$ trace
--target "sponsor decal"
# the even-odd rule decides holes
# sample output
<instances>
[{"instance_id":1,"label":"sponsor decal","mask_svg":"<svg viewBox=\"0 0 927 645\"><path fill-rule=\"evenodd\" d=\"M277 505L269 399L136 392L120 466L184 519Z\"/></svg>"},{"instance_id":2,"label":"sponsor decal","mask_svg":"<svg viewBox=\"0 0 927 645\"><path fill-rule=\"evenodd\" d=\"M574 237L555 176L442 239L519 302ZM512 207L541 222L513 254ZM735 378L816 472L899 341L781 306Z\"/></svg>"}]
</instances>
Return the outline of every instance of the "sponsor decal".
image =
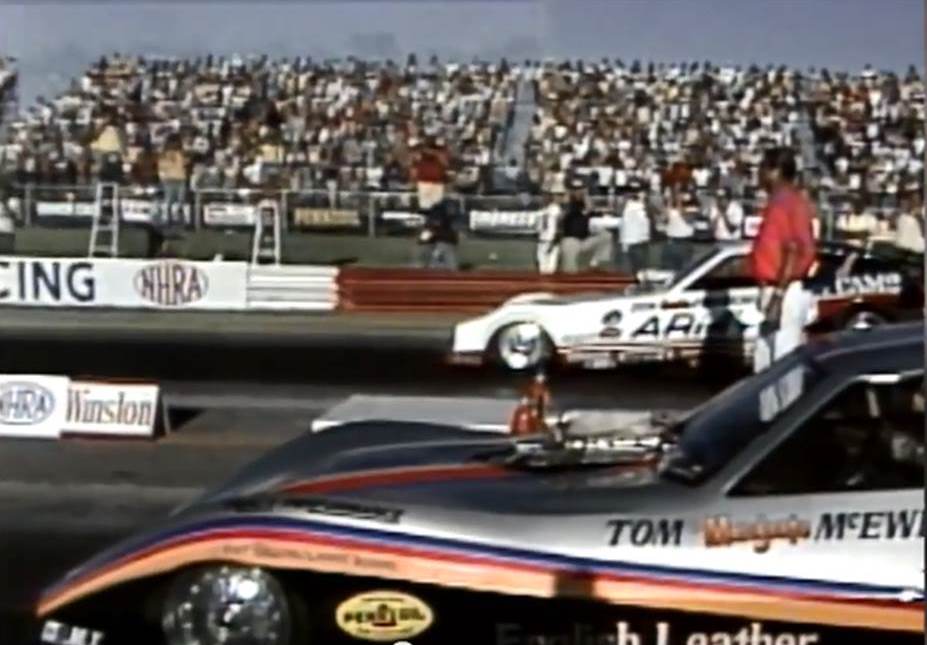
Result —
<instances>
[{"instance_id":1,"label":"sponsor decal","mask_svg":"<svg viewBox=\"0 0 927 645\"><path fill-rule=\"evenodd\" d=\"M261 542L251 542L242 544L224 544L219 553L220 557L235 559L252 560L256 559L265 562L270 562L276 565L298 567L304 565L336 570L341 573L349 570L358 574L373 575L395 574L398 565L395 561L387 558L350 553L339 549L330 549L299 546L282 546Z\"/></svg>"},{"instance_id":2,"label":"sponsor decal","mask_svg":"<svg viewBox=\"0 0 927 645\"><path fill-rule=\"evenodd\" d=\"M690 312L684 311L678 312L667 318L658 314L652 315L631 332L630 337L635 339L639 338L662 339L701 339L710 334L735 336L741 333L746 326L728 311L721 312L717 315L712 315L707 308L697 316Z\"/></svg>"},{"instance_id":3,"label":"sponsor decal","mask_svg":"<svg viewBox=\"0 0 927 645\"><path fill-rule=\"evenodd\" d=\"M629 545L634 546L678 546L681 542L684 524L683 519L656 519L644 518L638 519L625 518L611 520L606 523L609 530L609 546Z\"/></svg>"},{"instance_id":4,"label":"sponsor decal","mask_svg":"<svg viewBox=\"0 0 927 645\"><path fill-rule=\"evenodd\" d=\"M673 625L665 621L660 621L643 628L633 628L628 621L618 621L610 631L587 624L577 623L561 631L540 633L518 623L499 623L495 625L495 645L669 645L673 643L682 643L686 645L814 645L820 642L820 633L811 631L783 631L767 628L762 622L753 622L734 631L697 631L673 629Z\"/></svg>"},{"instance_id":5,"label":"sponsor decal","mask_svg":"<svg viewBox=\"0 0 927 645\"><path fill-rule=\"evenodd\" d=\"M336 620L340 629L351 637L371 641L392 643L398 640L413 638L421 634L430 627L434 619L432 610L426 603L413 595L398 591L386 590L378 590L357 594L342 602L336 609Z\"/></svg>"},{"instance_id":6,"label":"sponsor decal","mask_svg":"<svg viewBox=\"0 0 927 645\"><path fill-rule=\"evenodd\" d=\"M679 312L664 320L659 314L650 316L632 332L631 337L636 338L644 337L657 338L667 338L671 336L677 336L698 338L703 336L707 327L705 323L696 324L696 318L691 312Z\"/></svg>"},{"instance_id":7,"label":"sponsor decal","mask_svg":"<svg viewBox=\"0 0 927 645\"><path fill-rule=\"evenodd\" d=\"M777 381L762 389L759 394L759 419L764 422L770 422L799 398L804 390L804 367L799 366L782 375Z\"/></svg>"},{"instance_id":8,"label":"sponsor decal","mask_svg":"<svg viewBox=\"0 0 927 645\"><path fill-rule=\"evenodd\" d=\"M177 261L163 261L146 266L136 273L134 281L135 290L142 299L155 304L170 307L178 307L194 303L206 297L209 287L206 273L193 264Z\"/></svg>"},{"instance_id":9,"label":"sponsor decal","mask_svg":"<svg viewBox=\"0 0 927 645\"><path fill-rule=\"evenodd\" d=\"M323 229L332 228L359 228L361 224L359 213L355 210L343 209L315 208L299 207L294 210L293 217L293 222L295 226L303 228L318 228Z\"/></svg>"},{"instance_id":10,"label":"sponsor decal","mask_svg":"<svg viewBox=\"0 0 927 645\"><path fill-rule=\"evenodd\" d=\"M888 540L925 539L924 509L902 509L886 511L869 511L822 513L814 532L814 540L819 541L852 539L865 540Z\"/></svg>"},{"instance_id":11,"label":"sponsor decal","mask_svg":"<svg viewBox=\"0 0 927 645\"><path fill-rule=\"evenodd\" d=\"M853 275L835 278L832 284L824 286L816 291L822 296L856 296L880 294L890 294L895 295L900 294L902 287L902 277L900 273L890 272L891 273L868 274Z\"/></svg>"},{"instance_id":12,"label":"sponsor decal","mask_svg":"<svg viewBox=\"0 0 927 645\"><path fill-rule=\"evenodd\" d=\"M708 547L729 546L741 542L753 544L753 550L757 553L766 553L774 540L784 540L793 545L811 536L811 523L800 519L793 514L784 519L768 519L761 517L754 521L736 522L725 516L711 517L705 520L703 528L704 545Z\"/></svg>"},{"instance_id":13,"label":"sponsor decal","mask_svg":"<svg viewBox=\"0 0 927 645\"><path fill-rule=\"evenodd\" d=\"M41 304L68 302L86 303L94 301L96 289L93 263L84 261L52 260L5 259L0 261L0 301L27 302Z\"/></svg>"},{"instance_id":14,"label":"sponsor decal","mask_svg":"<svg viewBox=\"0 0 927 645\"><path fill-rule=\"evenodd\" d=\"M104 641L104 632L77 626L70 625L53 620L46 620L42 627L40 639L42 643L53 645L102 645Z\"/></svg>"},{"instance_id":15,"label":"sponsor decal","mask_svg":"<svg viewBox=\"0 0 927 645\"><path fill-rule=\"evenodd\" d=\"M602 320L603 328L600 333L600 336L605 337L620 337L622 332L620 326L623 316L622 312L617 310L606 313Z\"/></svg>"},{"instance_id":16,"label":"sponsor decal","mask_svg":"<svg viewBox=\"0 0 927 645\"><path fill-rule=\"evenodd\" d=\"M0 424L13 425L39 425L53 413L55 406L55 398L50 390L38 384L26 381L12 381L0 385Z\"/></svg>"},{"instance_id":17,"label":"sponsor decal","mask_svg":"<svg viewBox=\"0 0 927 645\"><path fill-rule=\"evenodd\" d=\"M233 500L229 505L238 512L299 511L309 513L374 521L391 524L398 524L404 512L399 509L388 508L321 499L303 498L289 498L279 499L268 497L258 497Z\"/></svg>"}]
</instances>

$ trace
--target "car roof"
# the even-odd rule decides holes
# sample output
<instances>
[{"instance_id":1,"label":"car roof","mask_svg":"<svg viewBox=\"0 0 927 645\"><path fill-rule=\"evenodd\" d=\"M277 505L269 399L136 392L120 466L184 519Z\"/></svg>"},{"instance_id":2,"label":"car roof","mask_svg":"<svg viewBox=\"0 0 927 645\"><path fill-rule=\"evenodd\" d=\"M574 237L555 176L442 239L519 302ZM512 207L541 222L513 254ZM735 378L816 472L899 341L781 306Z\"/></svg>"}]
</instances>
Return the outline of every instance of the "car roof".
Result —
<instances>
[{"instance_id":1,"label":"car roof","mask_svg":"<svg viewBox=\"0 0 927 645\"><path fill-rule=\"evenodd\" d=\"M838 333L824 337L810 344L808 350L813 360L829 371L845 371L853 373L900 372L924 369L925 357L925 326L923 321L881 326L868 330L857 330Z\"/></svg>"}]
</instances>

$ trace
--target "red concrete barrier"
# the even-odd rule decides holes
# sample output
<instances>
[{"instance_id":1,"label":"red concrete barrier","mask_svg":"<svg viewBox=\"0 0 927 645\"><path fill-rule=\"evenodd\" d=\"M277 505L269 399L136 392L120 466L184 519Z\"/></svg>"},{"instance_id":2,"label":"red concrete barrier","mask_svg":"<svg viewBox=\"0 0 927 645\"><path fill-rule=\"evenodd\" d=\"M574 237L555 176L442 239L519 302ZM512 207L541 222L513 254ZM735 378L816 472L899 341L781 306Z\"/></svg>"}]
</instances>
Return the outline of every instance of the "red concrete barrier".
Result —
<instances>
[{"instance_id":1,"label":"red concrete barrier","mask_svg":"<svg viewBox=\"0 0 927 645\"><path fill-rule=\"evenodd\" d=\"M520 293L541 291L559 294L567 294L618 289L633 282L632 276L612 273L591 273L564 275L540 275L534 272L502 271L458 272L421 269L396 269L357 267L343 267L338 274L339 308L345 311L371 311L420 313L435 312L483 312Z\"/></svg>"}]
</instances>

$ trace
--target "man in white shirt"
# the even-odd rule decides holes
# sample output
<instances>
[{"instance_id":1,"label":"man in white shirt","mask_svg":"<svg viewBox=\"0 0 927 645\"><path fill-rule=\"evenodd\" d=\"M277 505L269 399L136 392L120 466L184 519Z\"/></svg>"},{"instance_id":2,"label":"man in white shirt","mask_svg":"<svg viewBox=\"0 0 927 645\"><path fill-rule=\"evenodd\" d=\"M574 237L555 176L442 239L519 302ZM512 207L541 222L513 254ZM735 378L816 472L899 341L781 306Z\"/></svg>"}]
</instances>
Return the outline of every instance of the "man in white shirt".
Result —
<instances>
[{"instance_id":1,"label":"man in white shirt","mask_svg":"<svg viewBox=\"0 0 927 645\"><path fill-rule=\"evenodd\" d=\"M672 197L672 202L666 212L667 216L666 233L667 240L663 249L662 255L661 268L675 272L679 271L685 263L689 253L691 240L695 230L687 220L683 211L681 195L674 189Z\"/></svg>"},{"instance_id":2,"label":"man in white shirt","mask_svg":"<svg viewBox=\"0 0 927 645\"><path fill-rule=\"evenodd\" d=\"M729 189L722 188L717 193L715 202L710 212L710 220L715 240L720 241L734 241L742 238L742 227L744 215L743 208L738 199L732 199Z\"/></svg>"},{"instance_id":3,"label":"man in white shirt","mask_svg":"<svg viewBox=\"0 0 927 645\"><path fill-rule=\"evenodd\" d=\"M636 182L631 185L634 192L624 206L620 228L620 239L622 251L627 255L632 273L635 275L646 267L648 260L647 256L651 233L650 228L650 222L645 205L645 196L641 185Z\"/></svg>"},{"instance_id":4,"label":"man in white shirt","mask_svg":"<svg viewBox=\"0 0 927 645\"><path fill-rule=\"evenodd\" d=\"M557 271L560 254L560 245L562 209L560 203L563 195L550 193L547 197L548 203L544 208L540 210L537 222L538 230L538 239L536 253L538 269L541 274L552 274Z\"/></svg>"},{"instance_id":5,"label":"man in white shirt","mask_svg":"<svg viewBox=\"0 0 927 645\"><path fill-rule=\"evenodd\" d=\"M919 204L918 194L916 193L907 199L895 221L894 245L901 250L917 253L925 253L925 245L923 215L923 211Z\"/></svg>"}]
</instances>

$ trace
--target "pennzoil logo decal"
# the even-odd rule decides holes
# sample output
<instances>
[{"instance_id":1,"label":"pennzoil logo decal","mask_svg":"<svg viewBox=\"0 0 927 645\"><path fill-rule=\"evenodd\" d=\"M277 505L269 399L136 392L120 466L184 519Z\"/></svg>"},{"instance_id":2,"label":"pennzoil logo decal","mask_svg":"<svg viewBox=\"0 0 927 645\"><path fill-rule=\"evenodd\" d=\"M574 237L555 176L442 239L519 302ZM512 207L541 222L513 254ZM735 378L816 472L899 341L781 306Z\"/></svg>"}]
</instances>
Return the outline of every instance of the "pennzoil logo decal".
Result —
<instances>
[{"instance_id":1,"label":"pennzoil logo decal","mask_svg":"<svg viewBox=\"0 0 927 645\"><path fill-rule=\"evenodd\" d=\"M427 630L433 622L434 617L431 608L423 601L412 595L398 591L386 590L376 590L355 595L340 603L336 609L336 622L342 631L354 638L378 642L392 642L415 637Z\"/></svg>"}]
</instances>

